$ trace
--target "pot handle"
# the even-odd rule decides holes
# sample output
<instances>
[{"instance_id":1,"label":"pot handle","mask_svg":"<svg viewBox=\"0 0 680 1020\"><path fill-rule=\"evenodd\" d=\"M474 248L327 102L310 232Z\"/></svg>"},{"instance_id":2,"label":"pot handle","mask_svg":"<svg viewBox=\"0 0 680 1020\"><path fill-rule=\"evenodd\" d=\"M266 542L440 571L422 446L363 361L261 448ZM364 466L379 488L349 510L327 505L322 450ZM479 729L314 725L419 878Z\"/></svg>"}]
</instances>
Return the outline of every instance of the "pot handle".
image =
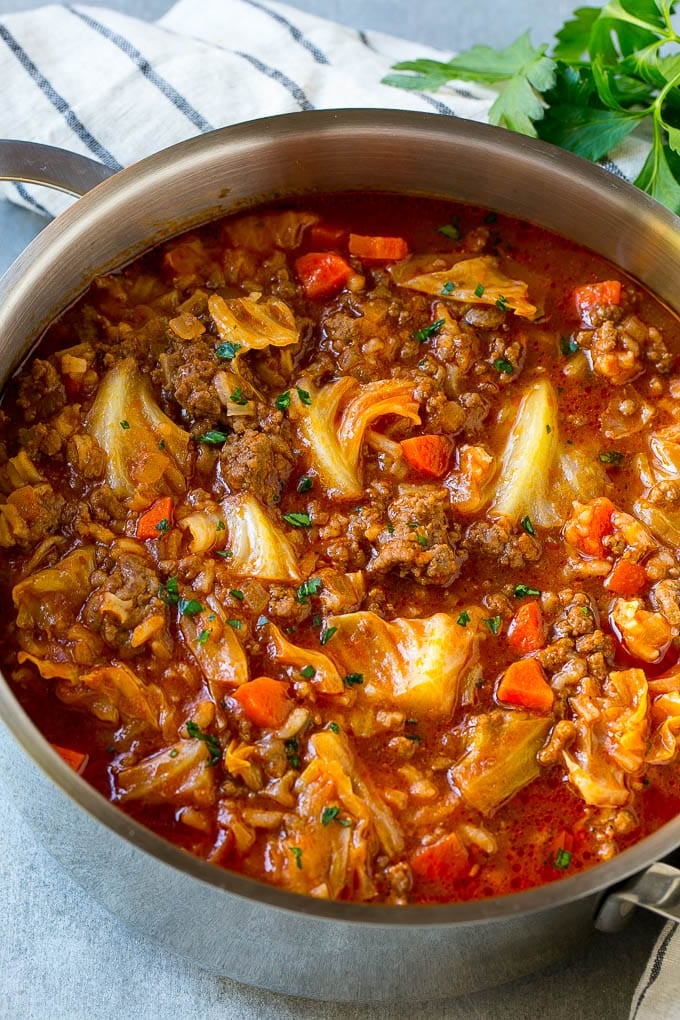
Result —
<instances>
[{"instance_id":1,"label":"pot handle","mask_svg":"<svg viewBox=\"0 0 680 1020\"><path fill-rule=\"evenodd\" d=\"M642 907L673 921L680 922L680 869L662 861L654 863L641 873L610 892L601 903L595 918L595 925L598 930L605 932L615 932L621 930L626 924L636 907Z\"/></svg>"},{"instance_id":2,"label":"pot handle","mask_svg":"<svg viewBox=\"0 0 680 1020\"><path fill-rule=\"evenodd\" d=\"M47 186L77 196L81 196L112 175L115 171L88 157L52 146L20 140L0 140L0 179Z\"/></svg>"}]
</instances>

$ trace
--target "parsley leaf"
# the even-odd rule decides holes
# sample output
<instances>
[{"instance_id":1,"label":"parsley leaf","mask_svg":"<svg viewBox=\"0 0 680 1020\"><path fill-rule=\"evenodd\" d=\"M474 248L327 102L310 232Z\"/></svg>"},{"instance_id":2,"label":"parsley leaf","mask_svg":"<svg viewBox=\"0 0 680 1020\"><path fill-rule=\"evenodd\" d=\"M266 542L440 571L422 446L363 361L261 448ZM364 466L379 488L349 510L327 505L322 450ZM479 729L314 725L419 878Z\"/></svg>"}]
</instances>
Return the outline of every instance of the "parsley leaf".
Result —
<instances>
[{"instance_id":1,"label":"parsley leaf","mask_svg":"<svg viewBox=\"0 0 680 1020\"><path fill-rule=\"evenodd\" d=\"M457 618L457 624L462 627L466 627L471 618L467 610L463 610Z\"/></svg>"},{"instance_id":2,"label":"parsley leaf","mask_svg":"<svg viewBox=\"0 0 680 1020\"><path fill-rule=\"evenodd\" d=\"M438 332L445 323L445 319L440 319L433 322L429 325L413 332L411 336L420 343L423 343L438 333Z\"/></svg>"},{"instance_id":3,"label":"parsley leaf","mask_svg":"<svg viewBox=\"0 0 680 1020\"><path fill-rule=\"evenodd\" d=\"M304 512L292 512L294 513L283 514L283 520L293 527L304 528L311 526L311 519L308 513Z\"/></svg>"},{"instance_id":4,"label":"parsley leaf","mask_svg":"<svg viewBox=\"0 0 680 1020\"><path fill-rule=\"evenodd\" d=\"M186 724L187 735L191 738L200 740L205 743L208 751L208 758L209 766L215 766L220 762L222 754L222 748L216 736L206 733L192 720L188 720Z\"/></svg>"},{"instance_id":5,"label":"parsley leaf","mask_svg":"<svg viewBox=\"0 0 680 1020\"><path fill-rule=\"evenodd\" d=\"M311 477L306 475L299 480L297 487L297 492L302 494L311 490L313 486L313 481Z\"/></svg>"},{"instance_id":6,"label":"parsley leaf","mask_svg":"<svg viewBox=\"0 0 680 1020\"><path fill-rule=\"evenodd\" d=\"M598 454L598 458L601 463L609 465L618 466L624 462L626 456L622 453L617 451L605 451Z\"/></svg>"},{"instance_id":7,"label":"parsley leaf","mask_svg":"<svg viewBox=\"0 0 680 1020\"><path fill-rule=\"evenodd\" d=\"M227 438L227 434L218 430L209 430L204 434L195 438L197 442L209 445L218 445L224 443Z\"/></svg>"},{"instance_id":8,"label":"parsley leaf","mask_svg":"<svg viewBox=\"0 0 680 1020\"><path fill-rule=\"evenodd\" d=\"M350 687L363 684L363 674L359 673L350 673L344 676L344 682L347 687Z\"/></svg>"},{"instance_id":9,"label":"parsley leaf","mask_svg":"<svg viewBox=\"0 0 680 1020\"><path fill-rule=\"evenodd\" d=\"M460 240L461 236L460 229L456 226L452 224L446 224L437 228L437 232L451 240L456 241Z\"/></svg>"},{"instance_id":10,"label":"parsley leaf","mask_svg":"<svg viewBox=\"0 0 680 1020\"><path fill-rule=\"evenodd\" d=\"M296 593L296 600L301 603L306 603L311 596L317 595L321 587L321 578L311 578L297 588Z\"/></svg>"},{"instance_id":11,"label":"parsley leaf","mask_svg":"<svg viewBox=\"0 0 680 1020\"><path fill-rule=\"evenodd\" d=\"M178 602L178 607L181 615L192 616L196 615L203 611L203 607L201 603L194 599L187 600L182 598L180 598Z\"/></svg>"},{"instance_id":12,"label":"parsley leaf","mask_svg":"<svg viewBox=\"0 0 680 1020\"><path fill-rule=\"evenodd\" d=\"M569 357L581 350L575 336L571 335L569 336L561 336L560 341L560 348L561 352L564 357Z\"/></svg>"},{"instance_id":13,"label":"parsley leaf","mask_svg":"<svg viewBox=\"0 0 680 1020\"><path fill-rule=\"evenodd\" d=\"M178 578L175 576L168 578L167 582L159 587L158 596L166 605L170 606L177 605L179 600Z\"/></svg>"},{"instance_id":14,"label":"parsley leaf","mask_svg":"<svg viewBox=\"0 0 680 1020\"><path fill-rule=\"evenodd\" d=\"M243 395L241 387L237 387L230 395L230 400L236 404L242 406L246 405L250 401Z\"/></svg>"},{"instance_id":15,"label":"parsley leaf","mask_svg":"<svg viewBox=\"0 0 680 1020\"><path fill-rule=\"evenodd\" d=\"M302 677L306 679L312 679L316 674L316 669L312 665L308 665L301 668L300 672Z\"/></svg>"},{"instance_id":16,"label":"parsley leaf","mask_svg":"<svg viewBox=\"0 0 680 1020\"><path fill-rule=\"evenodd\" d=\"M541 592L539 589L528 586L525 584L517 584L514 589L513 593L515 598L523 598L529 596L540 596Z\"/></svg>"},{"instance_id":17,"label":"parsley leaf","mask_svg":"<svg viewBox=\"0 0 680 1020\"><path fill-rule=\"evenodd\" d=\"M524 531L531 536L535 536L536 533L532 521L528 515L521 520L521 525Z\"/></svg>"},{"instance_id":18,"label":"parsley leaf","mask_svg":"<svg viewBox=\"0 0 680 1020\"><path fill-rule=\"evenodd\" d=\"M565 870L569 867L572 858L572 854L570 851L560 848L556 854L553 863L554 867L559 870Z\"/></svg>"},{"instance_id":19,"label":"parsley leaf","mask_svg":"<svg viewBox=\"0 0 680 1020\"><path fill-rule=\"evenodd\" d=\"M320 635L320 642L322 646L326 645L331 639L337 631L337 627L331 626L324 629Z\"/></svg>"},{"instance_id":20,"label":"parsley leaf","mask_svg":"<svg viewBox=\"0 0 680 1020\"><path fill-rule=\"evenodd\" d=\"M497 615L491 618L484 619L484 623L488 630L495 636L499 634L502 624L502 620L501 616Z\"/></svg>"},{"instance_id":21,"label":"parsley leaf","mask_svg":"<svg viewBox=\"0 0 680 1020\"><path fill-rule=\"evenodd\" d=\"M498 358L493 361L493 366L498 373L511 375L514 370L511 362L504 358Z\"/></svg>"},{"instance_id":22,"label":"parsley leaf","mask_svg":"<svg viewBox=\"0 0 680 1020\"><path fill-rule=\"evenodd\" d=\"M233 360L240 349L242 345L228 341L219 344L215 349L217 357L224 360Z\"/></svg>"},{"instance_id":23,"label":"parsley leaf","mask_svg":"<svg viewBox=\"0 0 680 1020\"><path fill-rule=\"evenodd\" d=\"M275 405L278 410L283 411L287 409L290 405L291 397L290 391L285 391L276 397L275 401Z\"/></svg>"},{"instance_id":24,"label":"parsley leaf","mask_svg":"<svg viewBox=\"0 0 680 1020\"><path fill-rule=\"evenodd\" d=\"M306 406L311 406L312 402L312 399L308 391L296 386L296 390L299 398L302 404Z\"/></svg>"}]
</instances>

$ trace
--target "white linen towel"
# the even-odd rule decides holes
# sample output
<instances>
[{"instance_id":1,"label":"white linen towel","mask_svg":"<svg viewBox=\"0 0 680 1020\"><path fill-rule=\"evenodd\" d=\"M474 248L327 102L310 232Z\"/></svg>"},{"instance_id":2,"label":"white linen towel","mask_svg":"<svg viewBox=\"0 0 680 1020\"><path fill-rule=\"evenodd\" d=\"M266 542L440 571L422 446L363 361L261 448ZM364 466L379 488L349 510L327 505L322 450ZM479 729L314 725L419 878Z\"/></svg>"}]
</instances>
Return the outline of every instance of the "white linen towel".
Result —
<instances>
[{"instance_id":1,"label":"white linen towel","mask_svg":"<svg viewBox=\"0 0 680 1020\"><path fill-rule=\"evenodd\" d=\"M451 55L380 33L356 31L270 0L181 0L158 23L151 24L99 7L53 5L0 18L0 80L3 84L3 101L0 105L0 137L34 140L84 153L116 170L164 147L201 132L258 117L316 108L361 107L413 109L484 121L496 94L478 85L455 83L435 94L407 92L380 84L394 62L423 56L445 61ZM669 1020L680 1015L680 936L675 925L667 925L659 940L632 1003L631 1020ZM71 202L67 196L14 184L2 186L4 195L49 217ZM639 170L649 149L644 140L632 135L603 162L614 173L632 180Z\"/></svg>"}]
</instances>

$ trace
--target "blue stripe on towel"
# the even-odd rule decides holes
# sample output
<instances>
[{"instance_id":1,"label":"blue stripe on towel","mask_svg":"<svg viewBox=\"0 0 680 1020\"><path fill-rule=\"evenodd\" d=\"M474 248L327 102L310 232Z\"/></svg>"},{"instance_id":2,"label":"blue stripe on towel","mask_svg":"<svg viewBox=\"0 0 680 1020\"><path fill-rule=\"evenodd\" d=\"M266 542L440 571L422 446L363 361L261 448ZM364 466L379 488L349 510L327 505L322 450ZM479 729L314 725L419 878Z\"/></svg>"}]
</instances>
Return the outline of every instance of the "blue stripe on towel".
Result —
<instances>
[{"instance_id":1,"label":"blue stripe on towel","mask_svg":"<svg viewBox=\"0 0 680 1020\"><path fill-rule=\"evenodd\" d=\"M46 97L64 118L69 126L91 152L99 159L114 170L119 170L123 167L108 150L91 134L77 116L66 100L58 93L33 62L27 53L5 26L0 23L0 37L6 44L22 66Z\"/></svg>"},{"instance_id":2,"label":"blue stripe on towel","mask_svg":"<svg viewBox=\"0 0 680 1020\"><path fill-rule=\"evenodd\" d=\"M418 91L415 94L439 113L443 115L453 116L457 116L454 110L441 101L422 92Z\"/></svg>"},{"instance_id":3,"label":"blue stripe on towel","mask_svg":"<svg viewBox=\"0 0 680 1020\"><path fill-rule=\"evenodd\" d=\"M283 16L277 12L271 10L267 7L256 0L243 0L256 9L261 11L289 30L291 37L306 49L314 58L317 63L328 65L330 62L326 55L308 39L304 36L300 29L295 26Z\"/></svg>"},{"instance_id":4,"label":"blue stripe on towel","mask_svg":"<svg viewBox=\"0 0 680 1020\"><path fill-rule=\"evenodd\" d=\"M139 50L123 36L87 15L67 5L69 12L80 19L91 28L118 47L138 68L147 80L152 84L197 128L204 133L213 129L213 125L197 111L187 99L180 93L162 76L157 72Z\"/></svg>"},{"instance_id":5,"label":"blue stripe on towel","mask_svg":"<svg viewBox=\"0 0 680 1020\"><path fill-rule=\"evenodd\" d=\"M302 110L315 110L314 105L309 101L301 87L294 82L278 69L270 67L251 54L235 51L236 55L247 61L259 71L268 77L284 86L296 101Z\"/></svg>"},{"instance_id":6,"label":"blue stripe on towel","mask_svg":"<svg viewBox=\"0 0 680 1020\"><path fill-rule=\"evenodd\" d=\"M659 947L653 963L650 969L648 979L638 998L632 1018L634 1020L638 1015L641 1006L648 992L660 975L665 956L672 938L677 928L677 924L670 927Z\"/></svg>"}]
</instances>

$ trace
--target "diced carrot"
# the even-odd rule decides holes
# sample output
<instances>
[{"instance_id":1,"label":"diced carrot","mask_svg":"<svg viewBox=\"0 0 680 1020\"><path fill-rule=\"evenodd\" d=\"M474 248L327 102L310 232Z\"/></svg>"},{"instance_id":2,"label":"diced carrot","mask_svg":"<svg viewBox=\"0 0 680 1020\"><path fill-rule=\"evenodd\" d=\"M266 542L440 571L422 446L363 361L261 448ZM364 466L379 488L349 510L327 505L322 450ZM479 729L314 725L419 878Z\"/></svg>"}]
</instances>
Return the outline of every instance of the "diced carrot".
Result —
<instances>
[{"instance_id":1,"label":"diced carrot","mask_svg":"<svg viewBox=\"0 0 680 1020\"><path fill-rule=\"evenodd\" d=\"M287 694L287 684L267 676L260 676L240 686L234 693L234 697L242 707L250 720L259 726L270 727L277 727L283 724L288 716L293 705Z\"/></svg>"},{"instance_id":2,"label":"diced carrot","mask_svg":"<svg viewBox=\"0 0 680 1020\"><path fill-rule=\"evenodd\" d=\"M612 515L616 509L613 503L605 497L598 497L585 504L575 504L575 511L567 522L564 529L564 538L568 543L587 556L598 557L605 556L605 550L602 539L613 532Z\"/></svg>"},{"instance_id":3,"label":"diced carrot","mask_svg":"<svg viewBox=\"0 0 680 1020\"><path fill-rule=\"evenodd\" d=\"M468 853L456 833L452 832L437 842L417 849L412 855L410 861L411 870L416 877L422 881L439 886L442 893L452 891L453 883L467 875L469 868Z\"/></svg>"},{"instance_id":4,"label":"diced carrot","mask_svg":"<svg viewBox=\"0 0 680 1020\"><path fill-rule=\"evenodd\" d=\"M54 751L79 775L83 773L89 761L89 755L81 752L60 746L55 744L51 744Z\"/></svg>"},{"instance_id":5,"label":"diced carrot","mask_svg":"<svg viewBox=\"0 0 680 1020\"><path fill-rule=\"evenodd\" d=\"M347 236L347 231L343 228L324 223L317 223L310 228L308 234L310 246L319 250L325 250L339 248L345 243Z\"/></svg>"},{"instance_id":6,"label":"diced carrot","mask_svg":"<svg viewBox=\"0 0 680 1020\"><path fill-rule=\"evenodd\" d=\"M648 584L647 573L642 565L625 559L618 559L604 582L605 589L625 598L630 598L640 594Z\"/></svg>"},{"instance_id":7,"label":"diced carrot","mask_svg":"<svg viewBox=\"0 0 680 1020\"><path fill-rule=\"evenodd\" d=\"M410 466L423 474L436 478L441 478L446 474L448 467L452 450L452 442L448 437L431 434L426 434L401 441L401 446L404 457Z\"/></svg>"},{"instance_id":8,"label":"diced carrot","mask_svg":"<svg viewBox=\"0 0 680 1020\"><path fill-rule=\"evenodd\" d=\"M513 652L517 655L525 655L544 647L546 634L544 619L540 604L536 600L522 604L513 618L508 629L508 643Z\"/></svg>"},{"instance_id":9,"label":"diced carrot","mask_svg":"<svg viewBox=\"0 0 680 1020\"><path fill-rule=\"evenodd\" d=\"M609 280L581 286L574 290L573 297L576 311L580 318L588 319L591 312L598 306L620 306L622 286L620 281Z\"/></svg>"},{"instance_id":10,"label":"diced carrot","mask_svg":"<svg viewBox=\"0 0 680 1020\"><path fill-rule=\"evenodd\" d=\"M141 540L154 539L158 538L172 526L172 522L174 506L171 497L161 497L153 503L151 507L139 518L136 531L136 537Z\"/></svg>"},{"instance_id":11,"label":"diced carrot","mask_svg":"<svg viewBox=\"0 0 680 1020\"><path fill-rule=\"evenodd\" d=\"M497 701L539 711L548 712L552 707L554 698L552 689L546 680L540 663L535 658L528 658L515 661L507 668L497 687L496 694Z\"/></svg>"},{"instance_id":12,"label":"diced carrot","mask_svg":"<svg viewBox=\"0 0 680 1020\"><path fill-rule=\"evenodd\" d=\"M349 250L351 254L361 259L380 261L397 261L405 257L408 253L408 244L403 238L397 237L369 236L365 235L349 234Z\"/></svg>"},{"instance_id":13,"label":"diced carrot","mask_svg":"<svg viewBox=\"0 0 680 1020\"><path fill-rule=\"evenodd\" d=\"M298 258L295 262L296 271L307 297L314 299L331 296L343 287L352 273L351 267L341 256L333 252L311 252Z\"/></svg>"}]
</instances>

